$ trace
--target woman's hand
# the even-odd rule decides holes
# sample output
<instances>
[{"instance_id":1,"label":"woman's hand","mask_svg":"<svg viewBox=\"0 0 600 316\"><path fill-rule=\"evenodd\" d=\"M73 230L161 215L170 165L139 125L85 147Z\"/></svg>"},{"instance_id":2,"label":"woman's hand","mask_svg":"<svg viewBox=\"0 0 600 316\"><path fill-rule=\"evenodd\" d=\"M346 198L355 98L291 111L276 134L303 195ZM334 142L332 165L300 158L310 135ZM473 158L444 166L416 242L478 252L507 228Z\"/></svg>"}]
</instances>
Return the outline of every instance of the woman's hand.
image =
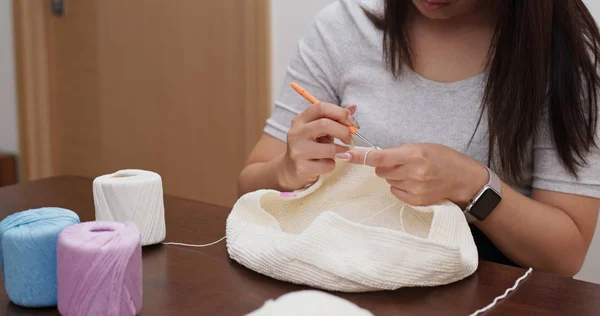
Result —
<instances>
[{"instance_id":1,"label":"woman's hand","mask_svg":"<svg viewBox=\"0 0 600 316\"><path fill-rule=\"evenodd\" d=\"M434 144L408 144L398 147L379 151L373 150L367 155L366 164L375 167L377 176L385 179L391 186L391 191L398 199L411 205L419 206L435 204L443 200L449 200L464 208L468 203L487 182L489 177L487 171L482 165L470 158L446 146ZM348 159L352 163L361 164L365 162L365 152L351 151L338 155L338 158Z\"/></svg>"},{"instance_id":2,"label":"woman's hand","mask_svg":"<svg viewBox=\"0 0 600 316\"><path fill-rule=\"evenodd\" d=\"M279 178L281 187L290 190L298 189L316 181L319 176L332 170L335 166L334 158L336 154L346 152L348 148L336 144L332 141L336 138L347 144L351 144L352 138L347 125L357 125L351 115L356 107L345 109L339 106L327 103L319 103L311 106L293 119L287 138L287 149L283 159Z\"/></svg>"}]
</instances>

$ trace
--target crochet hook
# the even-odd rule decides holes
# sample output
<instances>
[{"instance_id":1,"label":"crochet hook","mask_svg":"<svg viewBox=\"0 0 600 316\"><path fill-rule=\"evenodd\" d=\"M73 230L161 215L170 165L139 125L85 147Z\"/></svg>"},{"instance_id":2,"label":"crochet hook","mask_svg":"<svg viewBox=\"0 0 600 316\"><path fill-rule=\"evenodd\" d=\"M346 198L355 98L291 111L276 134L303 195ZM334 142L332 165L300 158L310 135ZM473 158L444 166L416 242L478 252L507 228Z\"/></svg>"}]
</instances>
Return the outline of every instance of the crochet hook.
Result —
<instances>
[{"instance_id":1,"label":"crochet hook","mask_svg":"<svg viewBox=\"0 0 600 316\"><path fill-rule=\"evenodd\" d=\"M293 81L290 85L294 90L312 104L320 103L318 99L317 99L307 91L302 88L301 86L294 82ZM377 146L372 143L361 134L360 134L354 126L350 125L346 126L348 127L351 133L352 134L357 136L371 146L378 150L381 150L381 148Z\"/></svg>"}]
</instances>

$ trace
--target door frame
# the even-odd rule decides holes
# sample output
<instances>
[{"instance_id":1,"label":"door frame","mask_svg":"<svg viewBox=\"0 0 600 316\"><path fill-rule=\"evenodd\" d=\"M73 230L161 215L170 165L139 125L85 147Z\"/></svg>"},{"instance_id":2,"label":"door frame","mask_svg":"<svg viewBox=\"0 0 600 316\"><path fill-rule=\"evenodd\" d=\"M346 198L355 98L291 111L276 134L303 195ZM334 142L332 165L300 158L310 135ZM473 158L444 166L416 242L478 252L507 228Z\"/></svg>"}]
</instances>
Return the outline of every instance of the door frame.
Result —
<instances>
[{"instance_id":1,"label":"door frame","mask_svg":"<svg viewBox=\"0 0 600 316\"><path fill-rule=\"evenodd\" d=\"M15 68L18 115L20 158L19 165L21 181L25 181L54 176L53 142L51 120L51 97L49 47L47 42L51 10L49 1L16 1L12 1L15 56ZM245 0L240 2L244 6L252 7L252 10L244 10L244 21L247 26L244 30L245 45L256 48L248 53L246 61L246 75L244 88L249 96L245 110L247 121L246 152L250 152L257 137L263 131L257 127L256 122L267 116L271 109L271 70L270 0ZM64 14L69 14L67 5Z\"/></svg>"},{"instance_id":2,"label":"door frame","mask_svg":"<svg viewBox=\"0 0 600 316\"><path fill-rule=\"evenodd\" d=\"M51 134L49 113L50 109L50 97L48 47L46 41L48 1L12 1L13 7L14 44L15 50L15 67L20 155L20 179L24 181L51 176L52 170Z\"/></svg>"}]
</instances>

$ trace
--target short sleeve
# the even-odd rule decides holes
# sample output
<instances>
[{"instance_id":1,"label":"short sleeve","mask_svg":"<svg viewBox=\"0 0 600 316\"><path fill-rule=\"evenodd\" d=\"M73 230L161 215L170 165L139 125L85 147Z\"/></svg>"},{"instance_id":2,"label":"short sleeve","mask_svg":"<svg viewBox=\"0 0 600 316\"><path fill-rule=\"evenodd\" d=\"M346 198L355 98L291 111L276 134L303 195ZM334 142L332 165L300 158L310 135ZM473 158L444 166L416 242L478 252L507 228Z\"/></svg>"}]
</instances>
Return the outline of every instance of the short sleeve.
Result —
<instances>
[{"instance_id":1,"label":"short sleeve","mask_svg":"<svg viewBox=\"0 0 600 316\"><path fill-rule=\"evenodd\" d=\"M295 92L290 86L291 81L297 83L321 101L339 105L339 100L336 93L338 85L338 71L336 65L335 46L336 40L333 31L336 27L331 27L336 15L340 12L335 9L337 2L321 11L310 25L304 37L299 40L296 51L288 65L284 80L278 96L274 103L272 113L263 132L283 141L287 141L287 134L294 116L304 111L310 106L309 102Z\"/></svg>"},{"instance_id":2,"label":"short sleeve","mask_svg":"<svg viewBox=\"0 0 600 316\"><path fill-rule=\"evenodd\" d=\"M585 196L600 198L600 150L594 147L586 157L586 164L579 168L577 173L578 177L573 176L562 164L559 156L553 141L551 133L547 123L541 125L534 141L533 152L534 157L533 166L533 188Z\"/></svg>"}]
</instances>

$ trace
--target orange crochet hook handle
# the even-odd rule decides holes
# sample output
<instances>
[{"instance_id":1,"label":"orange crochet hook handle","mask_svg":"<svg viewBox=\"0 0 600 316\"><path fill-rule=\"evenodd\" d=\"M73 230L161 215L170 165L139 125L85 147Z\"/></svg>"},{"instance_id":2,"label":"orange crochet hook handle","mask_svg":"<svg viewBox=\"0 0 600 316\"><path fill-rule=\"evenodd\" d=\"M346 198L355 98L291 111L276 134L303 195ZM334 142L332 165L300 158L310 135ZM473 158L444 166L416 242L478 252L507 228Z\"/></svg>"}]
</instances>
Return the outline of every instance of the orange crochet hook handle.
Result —
<instances>
[{"instance_id":1,"label":"orange crochet hook handle","mask_svg":"<svg viewBox=\"0 0 600 316\"><path fill-rule=\"evenodd\" d=\"M320 103L318 99L317 99L307 91L302 88L301 86L294 82L293 81L290 85L294 90L312 104ZM347 125L352 135L357 133L357 131L355 127L351 125Z\"/></svg>"}]
</instances>

